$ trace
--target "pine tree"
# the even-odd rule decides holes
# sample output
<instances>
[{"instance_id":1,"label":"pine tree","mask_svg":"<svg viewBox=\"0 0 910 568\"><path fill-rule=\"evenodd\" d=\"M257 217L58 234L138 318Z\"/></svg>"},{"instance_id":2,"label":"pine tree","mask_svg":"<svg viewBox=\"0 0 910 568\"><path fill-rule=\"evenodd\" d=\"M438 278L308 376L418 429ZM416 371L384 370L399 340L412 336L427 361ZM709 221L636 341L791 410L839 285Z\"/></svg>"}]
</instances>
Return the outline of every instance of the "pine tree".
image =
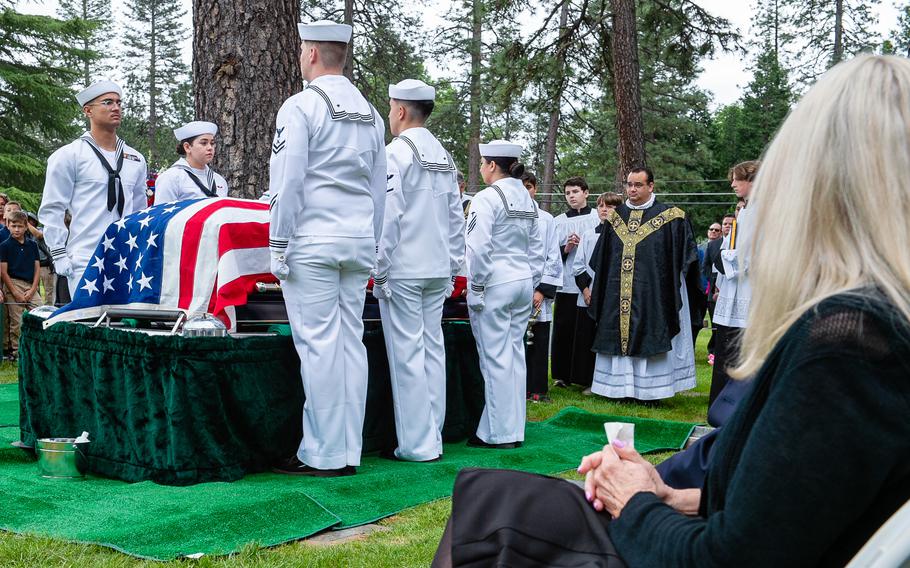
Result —
<instances>
[{"instance_id":1,"label":"pine tree","mask_svg":"<svg viewBox=\"0 0 910 568\"><path fill-rule=\"evenodd\" d=\"M111 48L113 24L110 0L61 0L56 14L63 20L81 19L90 24L91 28L77 42L82 54L74 58L69 63L79 71L78 85L86 87L111 71L111 67L102 56Z\"/></svg>"},{"instance_id":2,"label":"pine tree","mask_svg":"<svg viewBox=\"0 0 910 568\"><path fill-rule=\"evenodd\" d=\"M16 187L31 192L41 192L46 159L51 151L77 135L79 110L70 86L79 74L66 66L64 62L83 55L75 46L89 28L83 20L62 21L51 17L21 14L13 10L11 1L3 0L0 4L0 188Z\"/></svg>"},{"instance_id":3,"label":"pine tree","mask_svg":"<svg viewBox=\"0 0 910 568\"><path fill-rule=\"evenodd\" d=\"M881 0L780 0L787 24L793 31L794 38L788 51L799 55L792 67L797 81L804 86L809 86L826 70L837 63L861 52L872 50L881 43L874 29L878 19L875 9Z\"/></svg>"},{"instance_id":4,"label":"pine tree","mask_svg":"<svg viewBox=\"0 0 910 568\"><path fill-rule=\"evenodd\" d=\"M176 125L173 102L182 85L188 81L188 69L182 58L182 44L188 33L180 23L184 13L180 0L130 0L128 4L129 21L124 36L125 51L123 61L123 72L127 79L125 98L130 107L124 115L123 134L143 132L142 139L126 139L145 154L151 169L168 165L173 160L173 152L160 150L173 146L171 128Z\"/></svg>"},{"instance_id":5,"label":"pine tree","mask_svg":"<svg viewBox=\"0 0 910 568\"><path fill-rule=\"evenodd\" d=\"M894 53L906 57L910 57L910 3L906 3L898 7L899 12L897 28L891 31L890 37L884 50L887 53Z\"/></svg>"}]
</instances>

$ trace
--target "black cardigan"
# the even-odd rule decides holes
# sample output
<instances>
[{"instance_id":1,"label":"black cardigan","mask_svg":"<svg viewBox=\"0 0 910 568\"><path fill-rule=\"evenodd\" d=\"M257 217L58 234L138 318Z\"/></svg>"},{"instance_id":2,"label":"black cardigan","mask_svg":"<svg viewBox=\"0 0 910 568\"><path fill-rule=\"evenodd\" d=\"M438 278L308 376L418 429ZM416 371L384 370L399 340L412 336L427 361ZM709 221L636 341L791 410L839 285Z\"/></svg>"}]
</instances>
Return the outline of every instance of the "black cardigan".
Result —
<instances>
[{"instance_id":1,"label":"black cardigan","mask_svg":"<svg viewBox=\"0 0 910 568\"><path fill-rule=\"evenodd\" d=\"M843 566L888 517L910 498L910 327L878 293L860 292L830 297L802 316L784 335L757 374L753 390L721 432L702 495L700 517L686 517L660 502L653 493L636 493L608 530L618 552L630 567L643 566Z\"/></svg>"}]
</instances>

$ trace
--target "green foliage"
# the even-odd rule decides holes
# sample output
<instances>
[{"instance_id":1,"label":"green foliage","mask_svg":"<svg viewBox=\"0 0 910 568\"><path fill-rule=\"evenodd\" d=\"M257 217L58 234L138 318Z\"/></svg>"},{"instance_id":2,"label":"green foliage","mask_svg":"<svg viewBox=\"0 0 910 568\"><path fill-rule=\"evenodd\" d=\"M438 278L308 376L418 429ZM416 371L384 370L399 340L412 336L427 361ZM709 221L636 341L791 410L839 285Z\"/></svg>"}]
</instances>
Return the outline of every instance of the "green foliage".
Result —
<instances>
[{"instance_id":1,"label":"green foliage","mask_svg":"<svg viewBox=\"0 0 910 568\"><path fill-rule=\"evenodd\" d=\"M145 156L151 170L167 168L175 158L173 149L177 146L171 130L193 115L193 108L188 68L182 59L182 43L188 34L181 21L185 13L181 0L130 0L127 4L129 21L124 35L123 72L127 79L124 97L129 106L124 112L123 124L118 134Z\"/></svg>"},{"instance_id":2,"label":"green foliage","mask_svg":"<svg viewBox=\"0 0 910 568\"><path fill-rule=\"evenodd\" d=\"M110 47L113 35L113 20L111 16L111 0L61 0L56 14L63 20L73 20L77 19L85 21L88 25L86 30L79 39L80 52L66 59L67 66L71 67L79 73L76 84L82 88L86 87L111 71L111 67L102 56Z\"/></svg>"},{"instance_id":3,"label":"green foliage","mask_svg":"<svg viewBox=\"0 0 910 568\"><path fill-rule=\"evenodd\" d=\"M838 2L830 0L777 0L780 4L785 28L791 31L793 40L787 50L793 55L793 62L790 68L797 82L803 86L809 86L825 71L838 62L835 41L837 31L836 6ZM879 39L874 29L878 19L875 9L882 0L841 0L843 9L840 30L842 34L842 60L861 52L874 50L879 44Z\"/></svg>"},{"instance_id":4,"label":"green foliage","mask_svg":"<svg viewBox=\"0 0 910 568\"><path fill-rule=\"evenodd\" d=\"M0 187L0 193L4 193L8 196L10 201L15 201L19 202L24 210L30 212L37 213L39 207L41 202L41 193L31 192L24 191L16 187Z\"/></svg>"},{"instance_id":5,"label":"green foliage","mask_svg":"<svg viewBox=\"0 0 910 568\"><path fill-rule=\"evenodd\" d=\"M75 124L79 109L70 86L77 74L61 62L82 53L74 46L90 27L82 20L61 21L52 17L20 14L8 7L6 2L0 2L0 116L0 186L15 186L32 192L41 191L46 158L54 148L74 137L78 131Z\"/></svg>"},{"instance_id":6,"label":"green foliage","mask_svg":"<svg viewBox=\"0 0 910 568\"><path fill-rule=\"evenodd\" d=\"M900 55L906 57L910 57L910 3L905 3L898 7L899 12L897 28L891 31L889 40L887 40L883 50L886 53L890 53Z\"/></svg>"}]
</instances>

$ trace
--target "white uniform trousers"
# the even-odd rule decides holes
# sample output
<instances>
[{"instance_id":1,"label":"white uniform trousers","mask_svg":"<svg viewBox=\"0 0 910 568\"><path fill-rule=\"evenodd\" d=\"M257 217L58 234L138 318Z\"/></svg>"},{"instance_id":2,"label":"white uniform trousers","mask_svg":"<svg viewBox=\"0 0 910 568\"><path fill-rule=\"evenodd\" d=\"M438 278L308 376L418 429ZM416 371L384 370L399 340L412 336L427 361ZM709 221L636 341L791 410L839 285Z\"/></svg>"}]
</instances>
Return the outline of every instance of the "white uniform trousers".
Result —
<instances>
[{"instance_id":1,"label":"white uniform trousers","mask_svg":"<svg viewBox=\"0 0 910 568\"><path fill-rule=\"evenodd\" d=\"M424 461L434 459L442 454L442 432L445 416L446 387L445 349L441 323L445 291L449 278L426 279L392 279L388 282L393 296L388 300L380 300L383 331L389 363L398 446L395 453L399 458L414 461Z\"/></svg>"},{"instance_id":2,"label":"white uniform trousers","mask_svg":"<svg viewBox=\"0 0 910 568\"><path fill-rule=\"evenodd\" d=\"M92 258L91 250L86 253L70 253L74 274L72 278L67 279L67 283L71 298L75 297L75 294L79 283Z\"/></svg>"},{"instance_id":3,"label":"white uniform trousers","mask_svg":"<svg viewBox=\"0 0 910 568\"><path fill-rule=\"evenodd\" d=\"M485 290L483 311L470 313L471 327L477 344L480 366L485 385L485 405L476 434L485 443L496 444L523 441L526 415L526 382L525 335L531 313L533 292L531 278L522 280L487 286Z\"/></svg>"},{"instance_id":4,"label":"white uniform trousers","mask_svg":"<svg viewBox=\"0 0 910 568\"><path fill-rule=\"evenodd\" d=\"M297 237L290 240L287 256L289 275L282 286L294 343L301 361L301 375L306 399L303 410L303 436L297 452L298 459L310 466L321 469L336 469L360 464L368 375L367 351L363 342L362 316L366 289L375 254L374 238L312 237Z\"/></svg>"}]
</instances>

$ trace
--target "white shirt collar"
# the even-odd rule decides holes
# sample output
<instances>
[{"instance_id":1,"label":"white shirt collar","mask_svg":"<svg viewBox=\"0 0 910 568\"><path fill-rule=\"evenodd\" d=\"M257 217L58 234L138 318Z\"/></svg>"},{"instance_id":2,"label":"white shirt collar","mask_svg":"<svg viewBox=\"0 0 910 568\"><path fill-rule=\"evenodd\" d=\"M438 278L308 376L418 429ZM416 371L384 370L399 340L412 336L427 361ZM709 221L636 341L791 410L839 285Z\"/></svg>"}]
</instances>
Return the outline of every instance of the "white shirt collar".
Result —
<instances>
[{"instance_id":1,"label":"white shirt collar","mask_svg":"<svg viewBox=\"0 0 910 568\"><path fill-rule=\"evenodd\" d=\"M645 203L641 205L633 205L630 200L626 200L625 204L629 208L633 210L642 210L650 208L653 205L656 198L656 194L652 193L650 199Z\"/></svg>"}]
</instances>

